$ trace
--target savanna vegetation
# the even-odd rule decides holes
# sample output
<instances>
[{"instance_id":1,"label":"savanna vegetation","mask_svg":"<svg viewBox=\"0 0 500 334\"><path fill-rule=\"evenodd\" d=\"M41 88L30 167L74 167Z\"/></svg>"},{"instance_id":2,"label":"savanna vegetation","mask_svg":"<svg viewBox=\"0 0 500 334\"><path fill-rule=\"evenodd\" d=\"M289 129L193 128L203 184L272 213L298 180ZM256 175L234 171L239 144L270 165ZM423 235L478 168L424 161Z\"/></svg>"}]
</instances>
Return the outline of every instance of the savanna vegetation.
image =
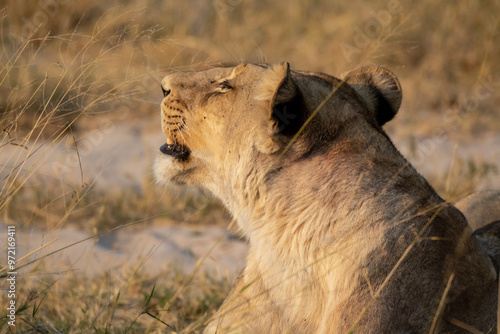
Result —
<instances>
[{"instance_id":1,"label":"savanna vegetation","mask_svg":"<svg viewBox=\"0 0 500 334\"><path fill-rule=\"evenodd\" d=\"M448 141L455 148L454 159L444 172L425 174L444 197L452 201L478 189L485 179L498 178L500 114L500 2L428 0L413 2L404 0L335 2L324 0L273 1L215 0L162 1L158 0L81 0L7 0L0 3L0 224L17 226L17 234L32 227L49 231L71 226L98 234L120 227L143 228L160 217L179 224L211 224L226 226L230 220L219 202L198 191L170 192L155 185L150 173L143 176L137 186L111 191L95 186L100 176L85 174L83 168L76 184L38 172L58 145L67 145L75 154L77 166L93 162L79 152L79 139L106 122L113 124L143 122L149 131L159 131L158 112L161 99L160 80L167 72L202 69L221 64L246 62L269 63L290 61L292 68L320 71L336 75L355 67L372 63L385 65L397 74L403 86L404 97L401 112L386 128L389 133L407 146L409 158L427 165L425 143ZM104 272L91 280L77 272L44 267L43 262L28 256L18 259L17 267L24 266L17 277L17 327L9 327L6 308L0 309L0 331L23 333L114 333L199 332L227 294L232 279L218 280L199 272L188 275L173 269L160 277L153 277L136 268L126 268L120 277ZM493 160L459 157L460 144L469 141L491 144ZM6 289L6 257L1 255L0 287ZM6 238L0 235L2 252L6 254ZM7 295L1 293L1 305L7 305ZM43 245L29 245L34 251Z\"/></svg>"}]
</instances>

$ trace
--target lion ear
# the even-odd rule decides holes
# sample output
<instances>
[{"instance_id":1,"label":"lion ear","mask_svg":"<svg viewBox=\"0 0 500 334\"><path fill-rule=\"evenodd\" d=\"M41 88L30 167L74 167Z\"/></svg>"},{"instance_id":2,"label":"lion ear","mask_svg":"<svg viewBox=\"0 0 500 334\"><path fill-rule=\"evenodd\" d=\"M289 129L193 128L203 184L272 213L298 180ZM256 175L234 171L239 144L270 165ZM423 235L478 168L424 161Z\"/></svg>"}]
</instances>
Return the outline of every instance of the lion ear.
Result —
<instances>
[{"instance_id":1,"label":"lion ear","mask_svg":"<svg viewBox=\"0 0 500 334\"><path fill-rule=\"evenodd\" d=\"M257 99L266 101L269 124L269 132L270 136L279 134L284 135L292 135L296 133L300 127L302 118L303 105L302 100L302 96L297 86L293 81L289 63L285 62L281 64L273 66L268 69L258 90Z\"/></svg>"},{"instance_id":2,"label":"lion ear","mask_svg":"<svg viewBox=\"0 0 500 334\"><path fill-rule=\"evenodd\" d=\"M394 73L384 67L375 65L367 65L344 74L340 77L355 90L365 103L370 111L373 113L380 127L392 119L396 114L400 107L402 99L402 92L400 83Z\"/></svg>"}]
</instances>

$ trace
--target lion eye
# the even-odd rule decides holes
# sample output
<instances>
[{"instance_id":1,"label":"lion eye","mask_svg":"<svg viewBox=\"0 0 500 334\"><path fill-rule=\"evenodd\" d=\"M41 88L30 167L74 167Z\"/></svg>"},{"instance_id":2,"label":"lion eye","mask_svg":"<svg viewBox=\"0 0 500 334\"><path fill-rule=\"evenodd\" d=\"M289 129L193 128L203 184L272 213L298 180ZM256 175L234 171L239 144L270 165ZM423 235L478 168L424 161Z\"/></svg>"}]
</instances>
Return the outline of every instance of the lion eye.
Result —
<instances>
[{"instance_id":1,"label":"lion eye","mask_svg":"<svg viewBox=\"0 0 500 334\"><path fill-rule=\"evenodd\" d=\"M208 94L208 98L219 95L224 94L228 92L233 89L228 80L221 80L223 81L217 80L219 81L211 81L209 82L216 85L214 89L211 93Z\"/></svg>"},{"instance_id":2,"label":"lion eye","mask_svg":"<svg viewBox=\"0 0 500 334\"><path fill-rule=\"evenodd\" d=\"M232 89L233 88L229 83L227 80L225 80L220 83L219 84L219 88L222 92L226 92Z\"/></svg>"}]
</instances>

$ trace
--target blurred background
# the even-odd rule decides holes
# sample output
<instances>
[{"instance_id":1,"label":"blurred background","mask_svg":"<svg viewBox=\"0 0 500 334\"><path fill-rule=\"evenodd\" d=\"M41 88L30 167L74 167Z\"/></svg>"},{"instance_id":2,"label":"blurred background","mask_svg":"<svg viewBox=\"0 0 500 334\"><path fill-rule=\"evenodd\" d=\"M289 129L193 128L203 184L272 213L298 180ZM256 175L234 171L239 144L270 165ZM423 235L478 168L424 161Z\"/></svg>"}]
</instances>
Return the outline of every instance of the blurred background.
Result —
<instances>
[{"instance_id":1,"label":"blurred background","mask_svg":"<svg viewBox=\"0 0 500 334\"><path fill-rule=\"evenodd\" d=\"M396 145L447 201L453 202L476 190L500 187L500 25L500 1L409 1L405 0L332 2L325 0L270 1L222 0L111 0L107 1L87 0L0 0L0 226L16 225L24 274L18 276L18 329L42 332L198 332L224 298L244 257L245 247L236 232L224 233L231 219L217 200L195 189L164 189L155 185L151 167L156 152L164 140L159 123L160 81L167 73L213 67L221 64L290 62L292 69L319 71L338 76L345 71L367 64L382 64L397 74L403 87L403 103L398 115L385 128ZM222 242L239 256L232 259L215 259L211 273L200 269L195 263L210 251L210 239L204 249L192 250L192 239L176 237L188 230L192 238L213 235L213 242ZM155 260L169 263L157 272L141 258L129 259L141 246L163 242L170 237L173 243ZM103 249L125 261L116 267L100 261ZM74 267L85 251L95 257L83 267ZM172 257L191 264L185 268L167 260ZM49 254L54 251L69 255L60 259ZM0 330L14 330L1 319ZM93 272L91 281L81 273ZM0 245L5 250L6 240L1 236ZM144 237L133 242L130 234Z\"/></svg>"}]
</instances>

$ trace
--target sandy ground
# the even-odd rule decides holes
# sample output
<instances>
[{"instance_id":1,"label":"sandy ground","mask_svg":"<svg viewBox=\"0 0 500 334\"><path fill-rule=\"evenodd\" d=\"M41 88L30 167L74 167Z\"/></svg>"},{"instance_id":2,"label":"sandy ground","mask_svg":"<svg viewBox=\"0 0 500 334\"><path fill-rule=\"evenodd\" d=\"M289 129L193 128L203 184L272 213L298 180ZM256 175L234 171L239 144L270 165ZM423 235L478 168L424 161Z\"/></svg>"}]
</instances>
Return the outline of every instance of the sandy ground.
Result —
<instances>
[{"instance_id":1,"label":"sandy ground","mask_svg":"<svg viewBox=\"0 0 500 334\"><path fill-rule=\"evenodd\" d=\"M218 244L203 263L202 268L218 275L234 275L243 266L247 247L245 242L230 234L225 235L224 228L209 226L161 226L153 224L142 230L123 229L82 242L47 258L51 268L56 267L62 270L75 269L89 275L139 264L148 272L154 274L166 268L176 268L189 273L214 244ZM30 166L39 166L28 181L53 180L75 185L82 184L80 164L83 172L83 182L92 183L95 179L95 187L109 191L118 191L126 187L140 187L144 179L152 174L152 162L164 138L156 122L139 120L135 122L102 121L97 129L80 133L78 140L79 159L72 138L51 146L47 143L28 146L29 151L13 146L5 146L0 149L0 164L9 166L31 154L21 170L29 170ZM486 138L459 143L450 139L436 138L415 138L417 150L410 147L409 141L392 134L393 141L424 176L440 177L447 174L456 148L455 158L484 162L500 168L500 135L492 135ZM17 230L20 253L24 254L48 243L53 242L31 258L39 257L52 251L90 237L89 233L65 227L60 230L49 233L32 228L28 230ZM500 189L500 176L490 175L481 181L480 189ZM0 173L2 179L10 168L4 168ZM6 241L0 240L0 247ZM5 229L4 223L0 228Z\"/></svg>"},{"instance_id":2,"label":"sandy ground","mask_svg":"<svg viewBox=\"0 0 500 334\"><path fill-rule=\"evenodd\" d=\"M22 230L17 229L16 234L17 259L21 258L30 252L41 247L39 251L29 257L30 261L37 260L35 264L28 266L23 272L28 272L36 266L43 264L41 270L61 273L70 270L76 270L90 277L108 272L119 274L139 268L141 272L153 275L157 275L163 272L179 270L187 274L192 272L199 264L199 269L217 278L234 277L244 266L247 249L246 243L233 234L214 226L191 226L151 226L146 229L120 229L95 238L91 233L69 228L63 228L57 231L45 232L38 229ZM6 235L8 227L4 224L0 224L1 235Z\"/></svg>"}]
</instances>

